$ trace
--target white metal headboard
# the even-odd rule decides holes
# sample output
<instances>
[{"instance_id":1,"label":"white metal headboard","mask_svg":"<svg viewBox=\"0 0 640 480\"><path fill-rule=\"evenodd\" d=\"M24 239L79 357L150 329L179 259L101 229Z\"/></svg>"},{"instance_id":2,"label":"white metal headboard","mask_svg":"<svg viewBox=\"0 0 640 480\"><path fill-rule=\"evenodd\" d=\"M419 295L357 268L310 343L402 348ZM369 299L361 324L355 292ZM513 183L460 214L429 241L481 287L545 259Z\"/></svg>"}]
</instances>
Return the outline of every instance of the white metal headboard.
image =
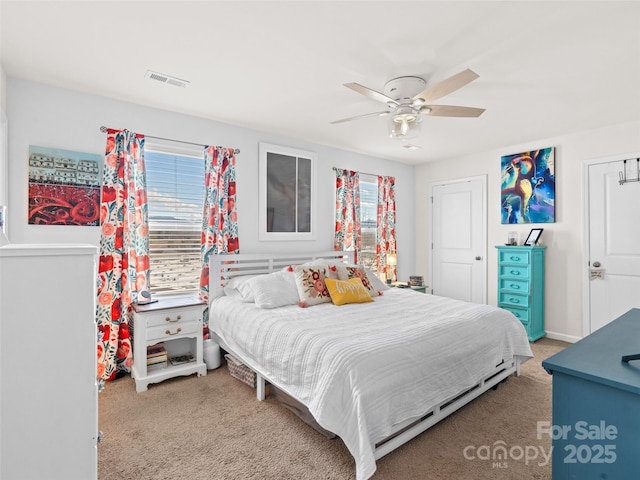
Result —
<instances>
[{"instance_id":1,"label":"white metal headboard","mask_svg":"<svg viewBox=\"0 0 640 480\"><path fill-rule=\"evenodd\" d=\"M318 253L302 253L280 254L267 253L261 254L230 254L214 255L210 257L209 290L210 298L214 299L221 295L221 291L231 278L244 275L267 274L277 271L289 265L295 265L316 260L324 260L339 261L345 263L353 263L354 251L330 251Z\"/></svg>"}]
</instances>

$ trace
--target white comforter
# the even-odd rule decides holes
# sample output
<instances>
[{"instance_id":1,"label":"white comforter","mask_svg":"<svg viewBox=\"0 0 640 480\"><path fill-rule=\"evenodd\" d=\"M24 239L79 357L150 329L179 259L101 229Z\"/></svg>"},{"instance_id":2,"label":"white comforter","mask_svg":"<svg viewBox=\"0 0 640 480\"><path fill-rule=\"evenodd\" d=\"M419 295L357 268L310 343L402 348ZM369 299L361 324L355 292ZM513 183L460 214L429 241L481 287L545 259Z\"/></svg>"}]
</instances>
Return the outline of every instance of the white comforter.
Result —
<instances>
[{"instance_id":1,"label":"white comforter","mask_svg":"<svg viewBox=\"0 0 640 480\"><path fill-rule=\"evenodd\" d=\"M372 303L338 306L328 303L306 308L289 306L268 310L227 296L211 301L210 328L251 367L304 403L320 425L341 437L356 461L356 479L363 480L372 476L376 468L374 454L375 444L391 434L394 425L422 415L432 407L472 386L504 359L520 356L523 362L533 355L523 326L510 312L487 305L478 305L400 289L388 289Z\"/></svg>"}]
</instances>

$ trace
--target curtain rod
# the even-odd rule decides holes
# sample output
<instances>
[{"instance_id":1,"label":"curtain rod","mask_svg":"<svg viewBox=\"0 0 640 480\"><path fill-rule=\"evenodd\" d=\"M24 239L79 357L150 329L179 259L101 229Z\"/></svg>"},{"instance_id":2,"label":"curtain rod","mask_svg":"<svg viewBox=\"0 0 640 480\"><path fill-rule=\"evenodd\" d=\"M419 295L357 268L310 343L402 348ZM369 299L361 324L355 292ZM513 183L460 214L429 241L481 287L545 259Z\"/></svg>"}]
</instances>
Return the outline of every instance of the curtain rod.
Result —
<instances>
[{"instance_id":1,"label":"curtain rod","mask_svg":"<svg viewBox=\"0 0 640 480\"><path fill-rule=\"evenodd\" d=\"M205 147L207 145L197 143L179 140L171 139L163 137L159 137L145 134L144 136L150 138L175 142ZM106 133L108 130L108 128L104 126L101 126L100 129L101 132ZM234 150L234 154L238 154L240 153L240 149L235 148Z\"/></svg>"},{"instance_id":2,"label":"curtain rod","mask_svg":"<svg viewBox=\"0 0 640 480\"><path fill-rule=\"evenodd\" d=\"M358 171L356 171L360 174L372 176L379 177L377 176L381 176L381 175L364 172ZM335 171L339 168L337 167L333 167L331 168ZM341 167L341 170L345 170L347 169L342 169Z\"/></svg>"}]
</instances>

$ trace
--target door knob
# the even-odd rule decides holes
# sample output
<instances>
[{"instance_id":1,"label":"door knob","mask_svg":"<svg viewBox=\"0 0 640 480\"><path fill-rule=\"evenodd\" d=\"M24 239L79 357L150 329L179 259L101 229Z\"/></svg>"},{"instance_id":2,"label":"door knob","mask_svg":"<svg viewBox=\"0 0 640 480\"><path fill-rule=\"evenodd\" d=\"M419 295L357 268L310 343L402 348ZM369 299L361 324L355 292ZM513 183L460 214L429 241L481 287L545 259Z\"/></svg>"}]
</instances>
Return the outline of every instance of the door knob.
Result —
<instances>
[{"instance_id":1,"label":"door knob","mask_svg":"<svg viewBox=\"0 0 640 480\"><path fill-rule=\"evenodd\" d=\"M476 255L475 260L478 261L482 260L482 257L481 256L477 256Z\"/></svg>"},{"instance_id":2,"label":"door knob","mask_svg":"<svg viewBox=\"0 0 640 480\"><path fill-rule=\"evenodd\" d=\"M593 267L598 268L601 266L600 262L596 261L593 263Z\"/></svg>"}]
</instances>

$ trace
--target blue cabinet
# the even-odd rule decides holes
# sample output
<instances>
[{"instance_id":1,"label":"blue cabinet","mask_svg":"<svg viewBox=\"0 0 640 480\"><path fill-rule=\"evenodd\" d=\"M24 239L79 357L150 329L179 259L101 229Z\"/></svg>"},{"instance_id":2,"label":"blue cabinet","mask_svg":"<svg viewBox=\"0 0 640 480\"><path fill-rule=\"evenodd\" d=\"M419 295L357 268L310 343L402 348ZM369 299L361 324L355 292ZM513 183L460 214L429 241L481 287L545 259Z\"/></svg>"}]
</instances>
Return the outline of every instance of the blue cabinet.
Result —
<instances>
[{"instance_id":1,"label":"blue cabinet","mask_svg":"<svg viewBox=\"0 0 640 480\"><path fill-rule=\"evenodd\" d=\"M523 323L529 339L532 342L546 335L544 328L544 279L545 261L544 257L546 246L497 246L498 254L498 306L511 312Z\"/></svg>"},{"instance_id":2,"label":"blue cabinet","mask_svg":"<svg viewBox=\"0 0 640 480\"><path fill-rule=\"evenodd\" d=\"M560 352L542 362L542 366L553 375L552 414L552 425L538 424L538 436L550 435L552 439L552 480L635 479L640 471L640 359L625 363L621 361L623 355L640 354L640 309L633 309L622 316Z\"/></svg>"}]
</instances>

